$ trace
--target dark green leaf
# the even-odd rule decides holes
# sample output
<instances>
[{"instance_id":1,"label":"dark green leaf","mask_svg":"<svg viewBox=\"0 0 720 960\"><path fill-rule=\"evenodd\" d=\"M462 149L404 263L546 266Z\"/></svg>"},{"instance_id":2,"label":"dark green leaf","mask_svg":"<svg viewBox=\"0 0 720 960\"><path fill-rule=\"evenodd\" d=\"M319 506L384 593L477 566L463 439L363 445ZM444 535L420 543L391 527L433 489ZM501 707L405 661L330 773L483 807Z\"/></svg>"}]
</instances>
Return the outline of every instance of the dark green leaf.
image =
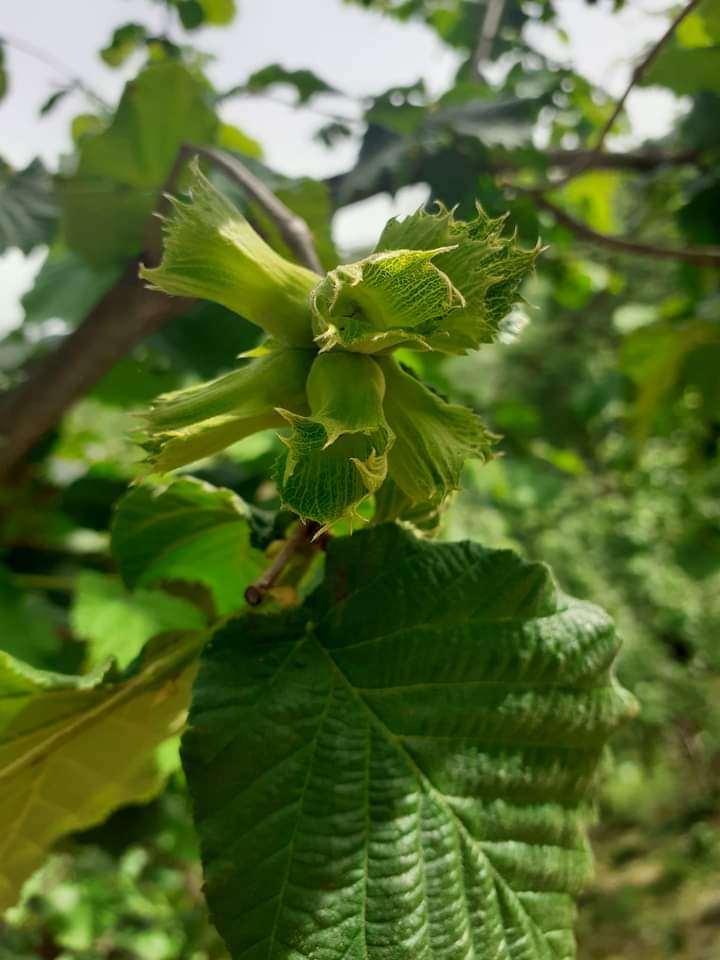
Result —
<instances>
[{"instance_id":1,"label":"dark green leaf","mask_svg":"<svg viewBox=\"0 0 720 960\"><path fill-rule=\"evenodd\" d=\"M120 66L141 47L145 45L148 38L148 32L142 24L134 23L128 23L114 30L110 43L100 51L100 56L109 66L116 67Z\"/></svg>"},{"instance_id":2,"label":"dark green leaf","mask_svg":"<svg viewBox=\"0 0 720 960\"><path fill-rule=\"evenodd\" d=\"M662 85L681 95L690 95L703 91L711 91L720 92L720 45L711 47L685 48L674 46L663 51L648 71L644 79L646 85Z\"/></svg>"},{"instance_id":3,"label":"dark green leaf","mask_svg":"<svg viewBox=\"0 0 720 960\"><path fill-rule=\"evenodd\" d=\"M353 131L351 127L346 124L341 122L333 121L323 126L315 132L315 138L327 147L331 148L340 142L353 135Z\"/></svg>"},{"instance_id":4,"label":"dark green leaf","mask_svg":"<svg viewBox=\"0 0 720 960\"><path fill-rule=\"evenodd\" d=\"M185 316L171 320L151 339L150 344L171 359L174 369L182 371L189 371L203 378L212 378L235 367L238 355L257 346L259 329L222 306L204 300L194 305Z\"/></svg>"},{"instance_id":5,"label":"dark green leaf","mask_svg":"<svg viewBox=\"0 0 720 960\"><path fill-rule=\"evenodd\" d=\"M39 667L44 666L48 658L58 651L62 643L56 620L55 612L45 598L39 594L26 592L15 583L11 572L0 565L0 649Z\"/></svg>"},{"instance_id":6,"label":"dark green leaf","mask_svg":"<svg viewBox=\"0 0 720 960\"><path fill-rule=\"evenodd\" d=\"M5 63L5 55L4 44L0 40L0 100L2 100L7 92L8 86L8 78Z\"/></svg>"},{"instance_id":7,"label":"dark green leaf","mask_svg":"<svg viewBox=\"0 0 720 960\"><path fill-rule=\"evenodd\" d=\"M326 581L307 608L281 616L241 618L221 630L204 656L183 751L203 852L208 900L213 917L233 956L269 960L296 957L342 957L373 960L429 957L565 960L574 956L574 898L591 871L584 827L587 797L607 736L631 709L631 699L612 678L611 667L618 645L611 622L599 608L560 595L546 567L468 543L434 545L418 541L396 527L387 526L331 543Z\"/></svg>"},{"instance_id":8,"label":"dark green leaf","mask_svg":"<svg viewBox=\"0 0 720 960\"><path fill-rule=\"evenodd\" d=\"M82 257L71 251L60 250L49 253L36 276L33 286L21 299L25 314L25 323L29 325L39 325L50 319L61 319L71 328L77 326L86 316L90 310L119 277L121 267L112 265L95 269Z\"/></svg>"},{"instance_id":9,"label":"dark green leaf","mask_svg":"<svg viewBox=\"0 0 720 960\"><path fill-rule=\"evenodd\" d=\"M72 87L66 87L56 91L45 100L41 106L39 112L41 116L47 115L54 110L55 107L72 91Z\"/></svg>"},{"instance_id":10,"label":"dark green leaf","mask_svg":"<svg viewBox=\"0 0 720 960\"><path fill-rule=\"evenodd\" d=\"M257 71L250 76L242 89L251 93L258 93L270 89L276 85L285 85L293 87L297 95L298 103L305 104L318 94L338 92L331 86L311 71L306 69L290 70L277 63L267 66Z\"/></svg>"},{"instance_id":11,"label":"dark green leaf","mask_svg":"<svg viewBox=\"0 0 720 960\"><path fill-rule=\"evenodd\" d=\"M35 159L24 170L4 172L0 166L0 253L14 246L26 254L37 246L48 242L54 231L57 215L57 210L52 179L39 159Z\"/></svg>"},{"instance_id":12,"label":"dark green leaf","mask_svg":"<svg viewBox=\"0 0 720 960\"><path fill-rule=\"evenodd\" d=\"M183 27L187 30L192 30L201 26L205 19L205 12L201 0L175 0L175 4Z\"/></svg>"}]
</instances>

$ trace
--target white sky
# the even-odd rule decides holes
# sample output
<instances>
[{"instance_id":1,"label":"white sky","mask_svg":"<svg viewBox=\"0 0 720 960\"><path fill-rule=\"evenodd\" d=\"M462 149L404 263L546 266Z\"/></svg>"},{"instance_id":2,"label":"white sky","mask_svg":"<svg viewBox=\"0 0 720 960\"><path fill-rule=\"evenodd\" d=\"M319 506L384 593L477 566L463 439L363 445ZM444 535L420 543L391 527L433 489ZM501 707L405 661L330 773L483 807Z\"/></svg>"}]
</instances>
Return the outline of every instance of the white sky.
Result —
<instances>
[{"instance_id":1,"label":"white sky","mask_svg":"<svg viewBox=\"0 0 720 960\"><path fill-rule=\"evenodd\" d=\"M366 95L421 78L438 93L450 85L458 59L421 24L405 24L336 0L239 0L240 13L232 27L196 31L192 42L216 56L208 72L220 89L242 82L252 71L276 61L291 69L307 67L352 96ZM108 101L116 103L125 80L137 70L139 58L120 70L109 69L97 55L116 26L134 20L159 30L164 19L163 8L146 0L0 0L0 36L22 40L50 53ZM621 91L639 51L664 31L669 0L632 0L621 13L613 14L610 0L590 6L583 0L558 0L562 25L570 40L566 45L540 24L531 30L531 40L538 48L568 63L615 95ZM11 89L0 105L0 155L18 167L40 155L54 169L60 154L70 150L69 121L85 107L79 94L67 98L49 117L38 118L38 107L67 76L11 47L5 48ZM226 103L223 117L262 142L268 164L285 173L324 176L347 169L353 162L357 144L346 142L331 151L312 141L312 134L325 120L312 110L296 110L267 100L242 98ZM394 201L382 196L339 212L335 224L336 239L342 248L370 244L389 216L414 210L425 197L423 187L403 190ZM29 259L13 251L0 258L0 332L20 322L19 297L30 284L43 256L38 250ZM627 106L635 140L666 132L678 107L673 97L658 90L639 90L632 93ZM347 114L357 109L352 101L332 97L317 103L321 109Z\"/></svg>"}]
</instances>

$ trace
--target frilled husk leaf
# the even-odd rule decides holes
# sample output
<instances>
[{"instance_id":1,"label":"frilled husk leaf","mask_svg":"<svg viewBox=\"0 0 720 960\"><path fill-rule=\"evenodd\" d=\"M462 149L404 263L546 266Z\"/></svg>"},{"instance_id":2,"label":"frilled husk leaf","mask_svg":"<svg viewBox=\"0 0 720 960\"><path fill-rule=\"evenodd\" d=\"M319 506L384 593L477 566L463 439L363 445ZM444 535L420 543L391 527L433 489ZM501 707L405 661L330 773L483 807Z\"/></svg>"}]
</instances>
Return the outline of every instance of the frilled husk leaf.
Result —
<instances>
[{"instance_id":1,"label":"frilled husk leaf","mask_svg":"<svg viewBox=\"0 0 720 960\"><path fill-rule=\"evenodd\" d=\"M403 220L389 220L373 254L360 262L336 268L315 290L312 299L316 339L324 349L339 344L348 349L379 353L398 346L460 354L497 339L504 331L514 304L520 301L519 288L532 267L541 247L523 251L512 237L503 237L505 217L492 219L478 206L476 218L468 222L458 220L442 206L436 214L421 211ZM382 284L378 278L379 264L383 267ZM416 257L423 251L427 260Z\"/></svg>"},{"instance_id":2,"label":"frilled husk leaf","mask_svg":"<svg viewBox=\"0 0 720 960\"><path fill-rule=\"evenodd\" d=\"M412 528L416 534L430 538L437 533L440 527L443 512L444 502L436 501L415 502L388 476L382 486L374 495L375 507L372 524L381 524L385 522L396 521Z\"/></svg>"},{"instance_id":3,"label":"frilled husk leaf","mask_svg":"<svg viewBox=\"0 0 720 960\"><path fill-rule=\"evenodd\" d=\"M477 415L466 407L449 403L433 392L412 375L401 368L392 357L376 358L385 376L386 386L385 413L388 423L396 438L388 458L388 474L397 486L414 504L439 505L459 484L460 474L465 461L470 458L489 459L494 438L486 429Z\"/></svg>"},{"instance_id":4,"label":"frilled husk leaf","mask_svg":"<svg viewBox=\"0 0 720 960\"><path fill-rule=\"evenodd\" d=\"M140 272L153 288L169 294L205 299L219 303L268 331L281 342L295 346L307 346L313 344L309 296L319 279L316 274L283 258L260 237L235 207L211 185L194 162L190 203L170 198L174 214L164 220L164 254L160 266L152 269L143 267Z\"/></svg>"},{"instance_id":5,"label":"frilled husk leaf","mask_svg":"<svg viewBox=\"0 0 720 960\"><path fill-rule=\"evenodd\" d=\"M355 517L358 505L380 487L387 474L387 455L394 439L383 414L385 384L382 372L373 359L345 352L334 352L317 356L308 377L307 388L310 416L299 416L287 410L280 411L292 428L291 437L283 439L288 449L278 469L278 482L283 504L304 518L316 520L326 527L346 516Z\"/></svg>"},{"instance_id":6,"label":"frilled husk leaf","mask_svg":"<svg viewBox=\"0 0 720 960\"><path fill-rule=\"evenodd\" d=\"M153 472L166 472L218 452L233 443L260 430L282 426L285 421L276 408L282 407L300 414L308 411L305 384L315 355L313 351L286 348L277 350L247 363L239 369L212 381L159 396L145 416L145 429L142 444L149 454L148 459Z\"/></svg>"},{"instance_id":7,"label":"frilled husk leaf","mask_svg":"<svg viewBox=\"0 0 720 960\"><path fill-rule=\"evenodd\" d=\"M429 349L428 337L434 333L440 319L464 304L464 299L445 273L438 269L434 261L451 247L442 247L432 250L396 250L374 254L357 263L341 266L330 272L315 289L312 296L314 338L323 352L338 347L360 353L378 353L403 344L413 344Z\"/></svg>"}]
</instances>

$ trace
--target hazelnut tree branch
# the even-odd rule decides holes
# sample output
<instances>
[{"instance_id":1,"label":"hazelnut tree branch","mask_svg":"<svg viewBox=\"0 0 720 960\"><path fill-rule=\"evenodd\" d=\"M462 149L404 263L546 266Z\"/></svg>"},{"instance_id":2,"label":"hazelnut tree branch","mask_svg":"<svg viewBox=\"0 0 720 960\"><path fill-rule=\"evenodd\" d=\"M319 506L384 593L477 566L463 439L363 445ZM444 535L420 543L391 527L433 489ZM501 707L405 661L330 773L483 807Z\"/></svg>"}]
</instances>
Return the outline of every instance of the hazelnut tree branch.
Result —
<instances>
[{"instance_id":1,"label":"hazelnut tree branch","mask_svg":"<svg viewBox=\"0 0 720 960\"><path fill-rule=\"evenodd\" d=\"M103 111L110 111L110 105L93 90L64 63L53 54L17 37L3 33L0 37L0 44L4 44L42 63L61 76L65 77L68 83L67 90L77 90L83 93L88 99L92 101Z\"/></svg>"},{"instance_id":2,"label":"hazelnut tree branch","mask_svg":"<svg viewBox=\"0 0 720 960\"><path fill-rule=\"evenodd\" d=\"M477 41L472 57L471 66L472 76L480 82L484 79L482 71L484 65L490 60L493 44L501 22L506 0L488 0Z\"/></svg>"},{"instance_id":3,"label":"hazelnut tree branch","mask_svg":"<svg viewBox=\"0 0 720 960\"><path fill-rule=\"evenodd\" d=\"M632 71L629 81L621 96L617 101L612 112L599 133L594 148L594 152L598 153L603 150L605 140L625 106L628 97L635 85L641 81L664 47L669 41L680 24L699 4L702 0L691 0L673 19L664 33L648 51L645 56Z\"/></svg>"},{"instance_id":4,"label":"hazelnut tree branch","mask_svg":"<svg viewBox=\"0 0 720 960\"><path fill-rule=\"evenodd\" d=\"M627 84L611 113L601 129L594 145L586 151L584 156L579 157L577 162L569 166L562 178L553 184L543 184L539 189L557 188L596 166L596 162L603 154L605 142L616 121L625 108L626 102L634 87L641 81L664 47L671 38L680 24L699 4L702 0L692 0L679 11L660 38L652 45L643 58L633 69Z\"/></svg>"},{"instance_id":5,"label":"hazelnut tree branch","mask_svg":"<svg viewBox=\"0 0 720 960\"><path fill-rule=\"evenodd\" d=\"M580 239L614 252L637 256L641 256L687 263L698 266L720 266L720 246L699 246L682 248L665 246L600 233L559 207L538 191L527 190L523 192L531 196L537 207L549 213L557 223L567 228Z\"/></svg>"},{"instance_id":6,"label":"hazelnut tree branch","mask_svg":"<svg viewBox=\"0 0 720 960\"><path fill-rule=\"evenodd\" d=\"M0 401L0 478L8 476L34 445L45 436L71 406L92 389L105 374L136 345L171 319L185 314L194 301L183 298L173 298L148 290L138 275L139 262L133 259L113 286L109 289L75 330L64 339L58 348L41 359L29 370L27 378ZM185 164L191 156L200 155L238 183L275 224L290 249L306 267L322 272L309 228L236 158L215 148L182 145L163 188L163 194L172 191ZM158 217L153 215L146 226L145 241L147 249L144 259L154 265L161 256L161 239ZM164 201L161 195L154 214L162 213Z\"/></svg>"}]
</instances>

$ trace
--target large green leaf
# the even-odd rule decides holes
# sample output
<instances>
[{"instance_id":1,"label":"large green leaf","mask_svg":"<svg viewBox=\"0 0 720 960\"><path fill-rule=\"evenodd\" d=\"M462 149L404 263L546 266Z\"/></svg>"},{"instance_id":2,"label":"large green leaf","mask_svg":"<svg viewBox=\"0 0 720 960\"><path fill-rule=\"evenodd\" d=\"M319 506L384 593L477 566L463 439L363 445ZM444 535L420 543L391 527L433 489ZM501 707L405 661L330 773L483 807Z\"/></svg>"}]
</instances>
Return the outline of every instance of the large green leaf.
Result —
<instances>
[{"instance_id":1,"label":"large green leaf","mask_svg":"<svg viewBox=\"0 0 720 960\"><path fill-rule=\"evenodd\" d=\"M124 580L130 587L147 586L164 581L181 581L200 584L211 591L217 611L223 614L242 608L244 590L265 566L264 554L250 545L250 509L230 490L215 487L194 478L182 477L165 487L138 486L119 501L112 529L112 550Z\"/></svg>"},{"instance_id":2,"label":"large green leaf","mask_svg":"<svg viewBox=\"0 0 720 960\"><path fill-rule=\"evenodd\" d=\"M273 960L315 957L390 960L441 958L488 960L566 960L574 956L574 899L592 865L584 830L588 793L608 734L631 709L631 699L610 672L618 645L611 620L597 607L561 595L546 567L469 543L428 544L391 525L330 543L326 581L305 609L273 617L248 616L224 627L205 654L195 689L184 756L204 858L207 894L214 920L235 958Z\"/></svg>"},{"instance_id":3,"label":"large green leaf","mask_svg":"<svg viewBox=\"0 0 720 960\"><path fill-rule=\"evenodd\" d=\"M107 671L79 677L36 671L7 654L0 654L0 790L3 800L0 810L0 910L16 901L22 884L43 861L52 844L62 836L100 822L116 807L149 799L162 785L162 775L154 761L155 748L167 738L177 733L184 720L200 637L192 634L164 639L136 672L122 679Z\"/></svg>"},{"instance_id":4,"label":"large green leaf","mask_svg":"<svg viewBox=\"0 0 720 960\"><path fill-rule=\"evenodd\" d=\"M52 179L40 160L35 159L24 170L14 171L4 168L0 162L0 253L14 246L27 254L37 246L48 242L54 230L57 214Z\"/></svg>"},{"instance_id":5,"label":"large green leaf","mask_svg":"<svg viewBox=\"0 0 720 960\"><path fill-rule=\"evenodd\" d=\"M95 136L88 135L81 141L79 162L75 174L64 180L61 191L63 228L68 244L92 263L103 264L137 254L142 250L144 228L181 145L185 143L213 143L218 119L209 105L207 87L180 63L168 61L148 67L126 87L116 113L109 127Z\"/></svg>"}]
</instances>

